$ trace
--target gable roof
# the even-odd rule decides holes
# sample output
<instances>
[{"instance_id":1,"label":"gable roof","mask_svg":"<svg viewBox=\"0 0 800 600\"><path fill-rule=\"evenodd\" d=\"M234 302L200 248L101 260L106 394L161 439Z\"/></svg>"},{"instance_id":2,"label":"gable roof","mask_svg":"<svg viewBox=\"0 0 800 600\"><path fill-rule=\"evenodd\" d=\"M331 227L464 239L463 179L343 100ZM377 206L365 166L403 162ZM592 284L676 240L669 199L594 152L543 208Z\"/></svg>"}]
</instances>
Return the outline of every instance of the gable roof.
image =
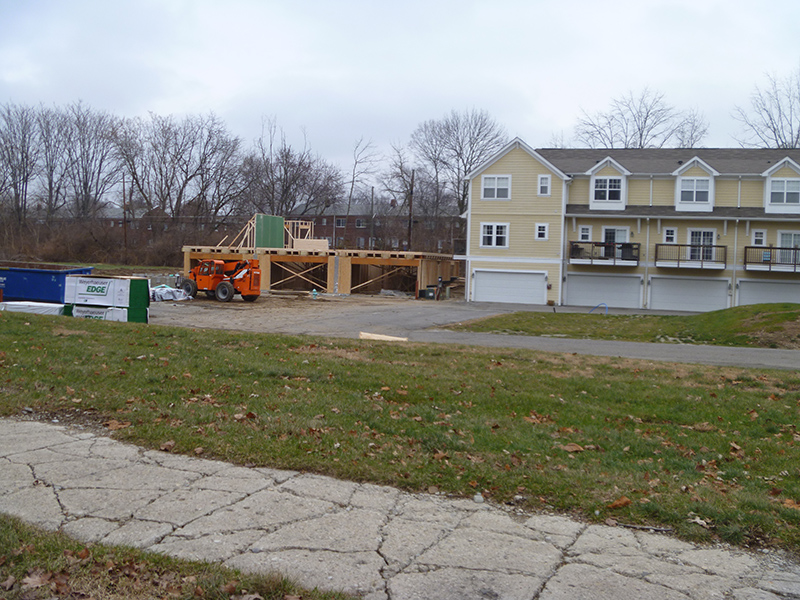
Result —
<instances>
[{"instance_id":1,"label":"gable roof","mask_svg":"<svg viewBox=\"0 0 800 600\"><path fill-rule=\"evenodd\" d=\"M530 156L544 165L562 179L569 179L569 176L558 167L531 147L518 137L510 142L491 157L472 171L466 175L465 179L470 180L512 151L517 148L521 149L530 155Z\"/></svg>"},{"instance_id":2,"label":"gable roof","mask_svg":"<svg viewBox=\"0 0 800 600\"><path fill-rule=\"evenodd\" d=\"M611 166L621 174L627 176L631 175L631 172L611 157L609 156L598 162L590 169L585 174L590 176L595 174L607 166Z\"/></svg>"},{"instance_id":3,"label":"gable roof","mask_svg":"<svg viewBox=\"0 0 800 600\"><path fill-rule=\"evenodd\" d=\"M795 172L800 173L800 165L794 160L788 157L787 157L770 168L762 174L765 178L771 176L776 172L782 168L787 166L794 170Z\"/></svg>"},{"instance_id":4,"label":"gable roof","mask_svg":"<svg viewBox=\"0 0 800 600\"><path fill-rule=\"evenodd\" d=\"M703 160L696 156L689 161L683 164L671 174L678 177L693 167L697 166L710 175L715 176L713 177L719 176L720 173Z\"/></svg>"},{"instance_id":5,"label":"gable roof","mask_svg":"<svg viewBox=\"0 0 800 600\"><path fill-rule=\"evenodd\" d=\"M697 158L721 175L748 175L759 176L788 157L800 165L800 149L705 148L675 149L659 148L661 149L539 149L535 152L569 176L583 175L607 158L611 158L635 175L657 175L670 176L684 164Z\"/></svg>"}]
</instances>

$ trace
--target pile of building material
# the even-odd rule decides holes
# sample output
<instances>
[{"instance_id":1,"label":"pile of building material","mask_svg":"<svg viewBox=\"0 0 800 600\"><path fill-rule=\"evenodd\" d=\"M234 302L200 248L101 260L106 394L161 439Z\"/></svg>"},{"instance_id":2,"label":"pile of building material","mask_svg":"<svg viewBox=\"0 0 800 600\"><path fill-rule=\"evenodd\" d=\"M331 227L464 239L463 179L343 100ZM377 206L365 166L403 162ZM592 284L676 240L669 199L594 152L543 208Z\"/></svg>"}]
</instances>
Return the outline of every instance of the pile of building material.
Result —
<instances>
[{"instance_id":1,"label":"pile of building material","mask_svg":"<svg viewBox=\"0 0 800 600\"><path fill-rule=\"evenodd\" d=\"M71 267L59 265L36 263L0 262L0 310L41 314L66 315L85 318L145 323L149 321L150 292L148 279L139 277L95 277L91 275L93 267Z\"/></svg>"},{"instance_id":2,"label":"pile of building material","mask_svg":"<svg viewBox=\"0 0 800 600\"><path fill-rule=\"evenodd\" d=\"M150 295L149 282L146 278L134 277L97 277L81 275L67 276L65 295L65 314L69 316L104 320L145 323L149 322L149 313Z\"/></svg>"}]
</instances>

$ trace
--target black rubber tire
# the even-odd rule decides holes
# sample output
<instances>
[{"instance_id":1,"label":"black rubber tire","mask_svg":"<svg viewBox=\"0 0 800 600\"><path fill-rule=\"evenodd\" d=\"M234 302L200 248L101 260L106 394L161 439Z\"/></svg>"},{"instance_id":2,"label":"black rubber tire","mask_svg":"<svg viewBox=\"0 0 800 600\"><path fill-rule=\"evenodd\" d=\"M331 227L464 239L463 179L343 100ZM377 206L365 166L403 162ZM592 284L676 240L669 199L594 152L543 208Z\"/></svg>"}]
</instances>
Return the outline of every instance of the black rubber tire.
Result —
<instances>
[{"instance_id":1,"label":"black rubber tire","mask_svg":"<svg viewBox=\"0 0 800 600\"><path fill-rule=\"evenodd\" d=\"M215 299L216 297L216 296L215 292L210 290L206 290L205 293L207 297L211 299Z\"/></svg>"},{"instance_id":2,"label":"black rubber tire","mask_svg":"<svg viewBox=\"0 0 800 600\"><path fill-rule=\"evenodd\" d=\"M216 299L221 302L228 302L232 300L234 296L235 292L233 285L229 282L225 281L221 281L217 286L215 291Z\"/></svg>"},{"instance_id":3,"label":"black rubber tire","mask_svg":"<svg viewBox=\"0 0 800 600\"><path fill-rule=\"evenodd\" d=\"M197 285L195 281L191 279L183 279L181 283L181 288L189 297L194 298L197 293Z\"/></svg>"},{"instance_id":4,"label":"black rubber tire","mask_svg":"<svg viewBox=\"0 0 800 600\"><path fill-rule=\"evenodd\" d=\"M247 302L254 302L260 297L257 295L243 295L243 300Z\"/></svg>"}]
</instances>

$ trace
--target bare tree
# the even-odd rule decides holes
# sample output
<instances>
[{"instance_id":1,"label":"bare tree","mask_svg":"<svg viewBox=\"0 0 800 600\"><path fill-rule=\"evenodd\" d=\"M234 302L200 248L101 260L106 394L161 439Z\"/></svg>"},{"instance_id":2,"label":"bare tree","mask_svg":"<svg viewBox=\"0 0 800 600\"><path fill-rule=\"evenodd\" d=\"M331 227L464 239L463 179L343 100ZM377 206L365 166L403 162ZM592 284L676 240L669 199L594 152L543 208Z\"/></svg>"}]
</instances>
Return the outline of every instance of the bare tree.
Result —
<instances>
[{"instance_id":1,"label":"bare tree","mask_svg":"<svg viewBox=\"0 0 800 600\"><path fill-rule=\"evenodd\" d=\"M260 212L275 215L295 215L318 214L342 196L342 177L338 169L312 153L306 145L300 150L293 149L274 120L265 120L260 138L256 141L254 150L244 163L250 183L248 191L248 205Z\"/></svg>"},{"instance_id":2,"label":"bare tree","mask_svg":"<svg viewBox=\"0 0 800 600\"><path fill-rule=\"evenodd\" d=\"M69 170L69 156L67 150L71 143L71 129L68 115L62 110L41 107L37 112L36 116L38 125L41 148L41 168L40 172L38 197L41 209L44 213L45 218L48 222L55 217L59 210L65 206L67 201L67 174Z\"/></svg>"},{"instance_id":3,"label":"bare tree","mask_svg":"<svg viewBox=\"0 0 800 600\"><path fill-rule=\"evenodd\" d=\"M113 137L117 119L108 113L93 110L79 102L69 106L67 110L72 134L67 150L69 165L68 176L71 188L70 208L74 217L79 218L93 217L106 205L105 194L117 183L120 173L120 164L115 155Z\"/></svg>"},{"instance_id":4,"label":"bare tree","mask_svg":"<svg viewBox=\"0 0 800 600\"><path fill-rule=\"evenodd\" d=\"M469 187L465 176L503 147L507 140L507 132L486 111L473 109L462 113L453 110L450 114L439 120L429 120L419 125L412 135L411 146L418 158L429 166L435 178L442 172L456 198L457 208L460 214L466 211Z\"/></svg>"},{"instance_id":5,"label":"bare tree","mask_svg":"<svg viewBox=\"0 0 800 600\"><path fill-rule=\"evenodd\" d=\"M584 111L576 127L575 134L578 141L592 148L661 148L674 142L683 147L693 147L701 141L707 132L707 125L701 114L694 110L683 112L678 111L664 101L664 93L654 92L647 88L637 95L631 92L620 98L612 100L610 110L590 115Z\"/></svg>"},{"instance_id":6,"label":"bare tree","mask_svg":"<svg viewBox=\"0 0 800 600\"><path fill-rule=\"evenodd\" d=\"M214 220L220 215L231 212L247 185L242 170L241 140L229 134L224 125L214 114L203 116L189 115L179 121L172 116L164 117L151 114L149 120L129 119L120 124L115 135L116 152L130 178L133 194L130 209L134 211L138 207L147 212L160 211L174 219L186 215Z\"/></svg>"},{"instance_id":7,"label":"bare tree","mask_svg":"<svg viewBox=\"0 0 800 600\"><path fill-rule=\"evenodd\" d=\"M751 105L749 110L736 106L734 116L744 127L744 137L739 140L742 145L767 148L800 148L800 67L795 71L782 79L774 75L767 75L767 84L763 89L756 86L751 97Z\"/></svg>"},{"instance_id":8,"label":"bare tree","mask_svg":"<svg viewBox=\"0 0 800 600\"><path fill-rule=\"evenodd\" d=\"M378 159L373 145L371 141L364 141L363 136L355 142L353 148L353 158L352 165L348 187L347 205L346 216L349 216L357 187L363 184L365 178L374 173L375 166Z\"/></svg>"},{"instance_id":9,"label":"bare tree","mask_svg":"<svg viewBox=\"0 0 800 600\"><path fill-rule=\"evenodd\" d=\"M0 107L0 161L4 166L6 195L13 219L17 226L24 224L28 214L29 186L37 173L40 148L35 111L29 107L19 105L10 104Z\"/></svg>"}]
</instances>

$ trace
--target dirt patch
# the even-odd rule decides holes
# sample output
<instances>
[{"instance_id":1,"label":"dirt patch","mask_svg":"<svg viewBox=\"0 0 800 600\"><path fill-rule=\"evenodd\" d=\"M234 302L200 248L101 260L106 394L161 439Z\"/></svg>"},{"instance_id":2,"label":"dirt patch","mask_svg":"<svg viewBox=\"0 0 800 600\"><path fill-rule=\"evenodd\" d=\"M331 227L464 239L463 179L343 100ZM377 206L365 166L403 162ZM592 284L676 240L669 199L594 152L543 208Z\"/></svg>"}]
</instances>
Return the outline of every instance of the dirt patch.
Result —
<instances>
[{"instance_id":1,"label":"dirt patch","mask_svg":"<svg viewBox=\"0 0 800 600\"><path fill-rule=\"evenodd\" d=\"M754 331L749 335L757 341L756 345L761 347L770 348L793 349L800 349L800 319L795 319L797 320L784 322L779 325L773 325L769 327Z\"/></svg>"}]
</instances>

